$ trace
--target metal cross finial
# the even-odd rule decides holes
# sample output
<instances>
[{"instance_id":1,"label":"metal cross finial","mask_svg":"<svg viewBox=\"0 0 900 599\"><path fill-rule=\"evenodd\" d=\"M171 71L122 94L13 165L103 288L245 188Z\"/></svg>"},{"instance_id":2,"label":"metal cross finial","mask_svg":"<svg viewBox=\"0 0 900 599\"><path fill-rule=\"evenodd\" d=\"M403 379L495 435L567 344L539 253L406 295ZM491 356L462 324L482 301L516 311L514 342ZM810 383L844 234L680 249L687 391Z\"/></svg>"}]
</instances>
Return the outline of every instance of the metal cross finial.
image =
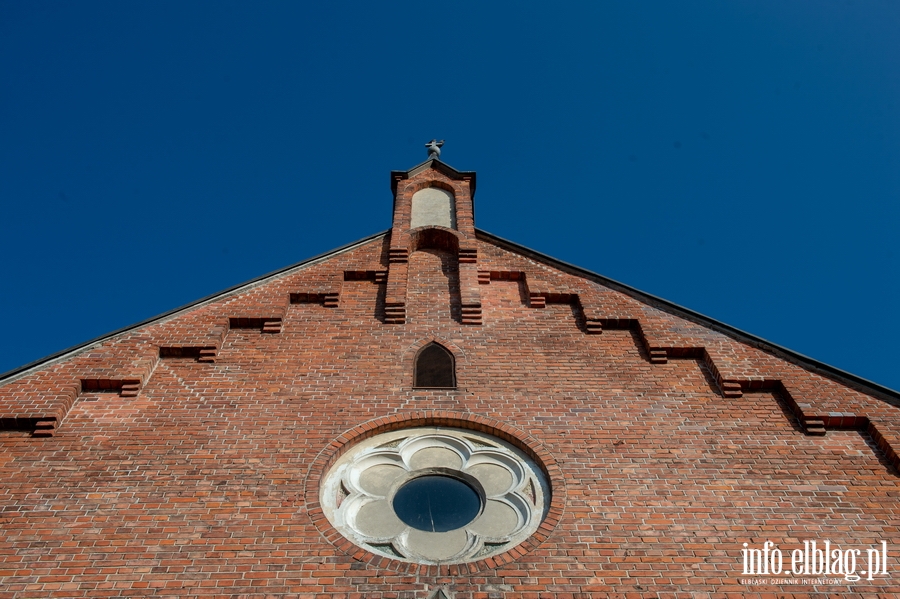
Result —
<instances>
[{"instance_id":1,"label":"metal cross finial","mask_svg":"<svg viewBox=\"0 0 900 599\"><path fill-rule=\"evenodd\" d=\"M441 149L439 149L443 146L444 142L443 140L439 141L435 139L433 139L425 145L428 150L428 159L440 159Z\"/></svg>"}]
</instances>

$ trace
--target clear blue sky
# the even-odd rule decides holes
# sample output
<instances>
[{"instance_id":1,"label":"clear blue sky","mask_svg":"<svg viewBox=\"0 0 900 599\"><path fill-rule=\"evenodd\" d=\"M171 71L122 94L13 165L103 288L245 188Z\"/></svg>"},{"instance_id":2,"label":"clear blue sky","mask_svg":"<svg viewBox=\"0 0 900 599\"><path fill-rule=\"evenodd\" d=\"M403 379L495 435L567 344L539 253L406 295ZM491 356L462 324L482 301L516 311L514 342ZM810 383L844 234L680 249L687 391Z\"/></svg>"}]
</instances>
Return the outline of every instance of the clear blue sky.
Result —
<instances>
[{"instance_id":1,"label":"clear blue sky","mask_svg":"<svg viewBox=\"0 0 900 599\"><path fill-rule=\"evenodd\" d=\"M390 227L389 170L404 170L426 159L423 144L433 137L446 139L443 158L454 168L478 171L477 227L654 294L886 386L900 390L896 340L900 338L900 50L900 4L892 0L857 2L589 2L551 7L549 3L454 3L0 2L0 308L3 314L1 372Z\"/></svg>"}]
</instances>

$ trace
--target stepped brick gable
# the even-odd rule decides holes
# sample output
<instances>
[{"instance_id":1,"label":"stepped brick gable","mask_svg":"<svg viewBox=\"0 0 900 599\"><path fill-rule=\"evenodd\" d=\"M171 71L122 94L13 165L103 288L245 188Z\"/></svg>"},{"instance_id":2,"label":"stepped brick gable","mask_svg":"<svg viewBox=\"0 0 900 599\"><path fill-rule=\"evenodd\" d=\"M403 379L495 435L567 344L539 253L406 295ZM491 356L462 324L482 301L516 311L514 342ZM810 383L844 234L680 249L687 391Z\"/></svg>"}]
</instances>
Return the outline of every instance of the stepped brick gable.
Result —
<instances>
[{"instance_id":1,"label":"stepped brick gable","mask_svg":"<svg viewBox=\"0 0 900 599\"><path fill-rule=\"evenodd\" d=\"M900 593L900 457L900 395L653 297L478 230L474 221L475 175L431 159L411 170L392 173L393 229L3 376L0 391L0 597L270 597L427 598L658 596L674 597ZM348 507L354 496L337 477L360 443L394 448L416 430L456 431L463 461L491 452L523 481L516 498L490 503L492 479L469 477L467 467L446 462L453 451L435 444L426 465L405 465L411 478L426 470L466 481L480 492L487 532L469 534L465 557L442 557L443 536L415 544L365 532L387 524ZM745 574L746 549L779 548L789 569L793 550L828 540L832 549L860 549L857 571L866 569L867 549L886 549L885 573L848 580L844 574ZM432 343L445 350L437 367L453 369L440 386L417 386L414 375L421 351ZM524 540L501 531L503 524L496 507L535 524ZM417 222L444 222L411 228L414 194L433 187L443 192L417 196ZM765 578L800 582L747 583Z\"/></svg>"}]
</instances>

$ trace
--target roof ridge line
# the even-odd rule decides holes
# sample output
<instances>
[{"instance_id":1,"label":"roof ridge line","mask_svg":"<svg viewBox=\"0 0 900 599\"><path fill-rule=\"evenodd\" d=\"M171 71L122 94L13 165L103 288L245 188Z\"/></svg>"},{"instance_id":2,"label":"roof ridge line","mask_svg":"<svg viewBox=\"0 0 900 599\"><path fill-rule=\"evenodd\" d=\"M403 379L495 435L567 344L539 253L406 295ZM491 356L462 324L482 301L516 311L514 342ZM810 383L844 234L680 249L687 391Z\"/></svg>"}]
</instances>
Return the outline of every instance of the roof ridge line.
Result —
<instances>
[{"instance_id":1,"label":"roof ridge line","mask_svg":"<svg viewBox=\"0 0 900 599\"><path fill-rule=\"evenodd\" d=\"M589 270L542 253L475 227L476 236L516 252L521 253L571 274L597 279L602 284L651 306L722 333L802 367L837 380L865 393L879 396L883 399L890 399L895 405L900 399L900 391L895 390L800 353L708 316Z\"/></svg>"},{"instance_id":2,"label":"roof ridge line","mask_svg":"<svg viewBox=\"0 0 900 599\"><path fill-rule=\"evenodd\" d=\"M319 262L348 251L386 235L391 231L388 229L302 261L276 270L173 309L158 315L99 336L87 341L65 349L0 374L0 386L14 381L41 367L48 366L121 335L147 325L173 317L182 312L262 284L268 280L283 275L292 270Z\"/></svg>"}]
</instances>

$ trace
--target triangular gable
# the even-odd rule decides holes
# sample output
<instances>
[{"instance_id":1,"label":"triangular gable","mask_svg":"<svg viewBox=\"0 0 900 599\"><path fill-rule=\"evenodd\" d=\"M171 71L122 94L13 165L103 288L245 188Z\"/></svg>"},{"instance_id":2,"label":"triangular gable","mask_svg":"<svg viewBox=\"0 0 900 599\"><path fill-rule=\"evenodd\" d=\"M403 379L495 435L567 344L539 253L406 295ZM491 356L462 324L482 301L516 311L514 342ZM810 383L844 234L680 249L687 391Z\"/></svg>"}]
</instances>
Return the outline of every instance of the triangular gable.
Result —
<instances>
[{"instance_id":1,"label":"triangular gable","mask_svg":"<svg viewBox=\"0 0 900 599\"><path fill-rule=\"evenodd\" d=\"M407 171L391 173L395 202L394 228L388 233L381 233L259 278L15 370L0 376L0 420L8 428L33 428L38 435L51 435L82 391L114 391L125 397L138 395L161 359L190 358L213 364L230 330L251 328L266 334L280 334L285 315L293 304L313 303L330 309L339 306L345 281L369 280L386 288L381 322L386 326L406 324L409 258L414 252L435 247L452 252L458 270L462 325L482 326L482 289L493 281L516 280L523 287L525 306L538 310L554 304L569 304L584 334L599 335L606 330L632 330L650 364L663 364L676 359L702 360L723 397L737 399L749 391L768 390L778 393L807 434L824 434L828 428L866 429L895 462L900 430L894 431L894 410L900 403L900 393L822 363L682 307L474 228L472 208L474 173L458 171L433 158ZM416 190L444 184L454 195L460 217L459 231L436 226L429 230L409 229L409 200Z\"/></svg>"}]
</instances>

